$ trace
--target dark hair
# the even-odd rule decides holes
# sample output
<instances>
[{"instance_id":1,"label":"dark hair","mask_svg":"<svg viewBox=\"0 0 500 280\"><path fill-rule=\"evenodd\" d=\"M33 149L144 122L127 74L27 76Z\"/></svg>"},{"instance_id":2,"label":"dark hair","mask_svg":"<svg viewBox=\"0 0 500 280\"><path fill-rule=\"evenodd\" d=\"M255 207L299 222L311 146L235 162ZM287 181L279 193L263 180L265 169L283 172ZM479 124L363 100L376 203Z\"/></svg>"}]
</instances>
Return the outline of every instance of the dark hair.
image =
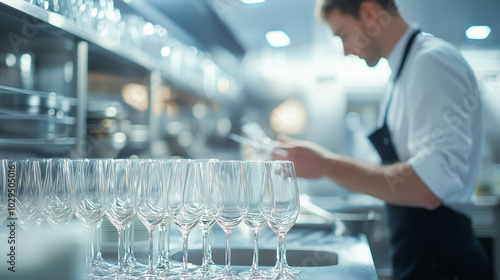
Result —
<instances>
[{"instance_id":1,"label":"dark hair","mask_svg":"<svg viewBox=\"0 0 500 280\"><path fill-rule=\"evenodd\" d=\"M342 13L352 15L356 18L359 18L360 7L362 2L367 1L371 1L377 3L384 9L388 11L393 14L399 14L398 8L395 0L320 0L319 5L319 14L322 19L326 20L329 13L335 9L339 9Z\"/></svg>"}]
</instances>

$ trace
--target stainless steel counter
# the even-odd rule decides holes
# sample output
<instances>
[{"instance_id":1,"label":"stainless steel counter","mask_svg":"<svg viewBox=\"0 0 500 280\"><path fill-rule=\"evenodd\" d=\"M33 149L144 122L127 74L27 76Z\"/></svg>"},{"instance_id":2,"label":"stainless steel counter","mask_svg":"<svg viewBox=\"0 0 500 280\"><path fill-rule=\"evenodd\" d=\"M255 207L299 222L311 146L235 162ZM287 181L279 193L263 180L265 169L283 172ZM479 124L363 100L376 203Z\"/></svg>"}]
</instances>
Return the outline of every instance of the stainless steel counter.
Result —
<instances>
[{"instance_id":1,"label":"stainless steel counter","mask_svg":"<svg viewBox=\"0 0 500 280\"><path fill-rule=\"evenodd\" d=\"M291 230L286 238L288 264L301 271L300 279L339 279L346 280L353 279L365 280L378 279L376 273L372 257L366 236L362 234L354 235L335 236L332 230L295 228ZM250 268L252 255L252 240L250 232L247 232L244 226L234 232L231 240L232 246L233 271L242 271ZM260 258L260 269L268 269L275 264L276 235L268 229L261 233L259 238ZM214 263L223 265L224 259L224 236L221 230L216 225L214 235ZM190 248L189 262L196 264L201 264L201 253L199 248ZM176 252L172 258L182 260L182 252Z\"/></svg>"}]
</instances>

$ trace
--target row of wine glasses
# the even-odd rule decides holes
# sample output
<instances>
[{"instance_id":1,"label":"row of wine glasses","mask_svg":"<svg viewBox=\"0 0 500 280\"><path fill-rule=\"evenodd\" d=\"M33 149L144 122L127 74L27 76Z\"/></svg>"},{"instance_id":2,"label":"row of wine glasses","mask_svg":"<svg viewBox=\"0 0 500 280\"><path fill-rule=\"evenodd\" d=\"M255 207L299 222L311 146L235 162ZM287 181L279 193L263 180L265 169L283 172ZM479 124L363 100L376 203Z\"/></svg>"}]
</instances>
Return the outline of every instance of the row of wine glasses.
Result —
<instances>
[{"instance_id":1,"label":"row of wine glasses","mask_svg":"<svg viewBox=\"0 0 500 280\"><path fill-rule=\"evenodd\" d=\"M87 253L86 272L88 276L115 279L266 279L295 279L298 273L286 265L284 239L286 234L294 224L299 212L299 199L293 163L286 161L233 161L203 160L59 159L31 159L25 160L2 161L1 179L6 178L5 173L8 165L15 165L17 181L16 213L21 225L26 228L33 222L41 223L45 217L49 224L56 228L63 226L69 222L74 214L91 234L101 223L104 216L117 228L119 242L118 257L118 267L114 269L98 258L90 237L87 242ZM146 271L140 272L126 263L125 229L129 227L136 215L149 232L149 244L148 265ZM254 257L251 269L237 275L231 271L231 237L233 230L243 221L252 229L254 236ZM165 232L165 227L171 220L183 236L183 266L178 270L167 258L164 247L159 246L158 265L153 264L153 231L160 227L160 245ZM278 235L277 267L270 273L261 272L258 267L258 234L266 224ZM224 269L215 266L211 258L209 237L211 229L215 224L219 225L226 235L226 256ZM190 233L198 224L203 234L203 260L201 268L193 272L188 269L188 241ZM2 200L6 195L2 192Z\"/></svg>"}]
</instances>

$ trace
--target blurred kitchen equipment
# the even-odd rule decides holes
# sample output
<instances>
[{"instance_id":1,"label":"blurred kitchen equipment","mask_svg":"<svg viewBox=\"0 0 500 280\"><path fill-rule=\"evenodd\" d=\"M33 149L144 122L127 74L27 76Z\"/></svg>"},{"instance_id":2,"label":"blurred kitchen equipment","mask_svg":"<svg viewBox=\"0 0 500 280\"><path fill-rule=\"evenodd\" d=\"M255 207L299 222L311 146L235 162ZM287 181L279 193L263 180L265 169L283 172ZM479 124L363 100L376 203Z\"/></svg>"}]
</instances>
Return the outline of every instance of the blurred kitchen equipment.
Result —
<instances>
[{"instance_id":1,"label":"blurred kitchen equipment","mask_svg":"<svg viewBox=\"0 0 500 280\"><path fill-rule=\"evenodd\" d=\"M267 149L272 148L273 141L266 133L260 125L254 122L248 122L250 123L246 123L242 126L242 130L244 134L256 143L260 144L263 147Z\"/></svg>"},{"instance_id":2,"label":"blurred kitchen equipment","mask_svg":"<svg viewBox=\"0 0 500 280\"><path fill-rule=\"evenodd\" d=\"M123 104L115 101L97 100L92 100L88 102L87 113L87 133L88 157L107 158L115 158L125 146L127 142L127 135L130 128L130 122L126 118L128 114Z\"/></svg>"},{"instance_id":3,"label":"blurred kitchen equipment","mask_svg":"<svg viewBox=\"0 0 500 280\"><path fill-rule=\"evenodd\" d=\"M30 89L34 89L35 61L35 57L33 53L23 53L19 54L7 53L2 53L0 56L0 85L4 85L17 88Z\"/></svg>"},{"instance_id":4,"label":"blurred kitchen equipment","mask_svg":"<svg viewBox=\"0 0 500 280\"><path fill-rule=\"evenodd\" d=\"M0 134L2 134L2 138L37 139L48 139L65 138L70 137L72 132L76 124L76 118L69 116L72 106L76 105L76 99L67 97L53 92L44 92L25 89L21 89L0 85L0 124Z\"/></svg>"},{"instance_id":5,"label":"blurred kitchen equipment","mask_svg":"<svg viewBox=\"0 0 500 280\"><path fill-rule=\"evenodd\" d=\"M230 139L243 145L242 147L242 151L244 154L243 158L248 159L268 159L271 157L271 153L275 153L286 152L282 150L274 150L276 146L277 142L271 139L265 132L260 125L254 122L250 122L244 124L241 129L246 136L242 136L232 133L228 135L229 139ZM287 156L284 153L283 156Z\"/></svg>"},{"instance_id":6,"label":"blurred kitchen equipment","mask_svg":"<svg viewBox=\"0 0 500 280\"><path fill-rule=\"evenodd\" d=\"M373 210L370 210L366 213L346 213L338 212L334 213L327 211L322 208L311 202L311 198L306 194L301 194L300 196L301 206L304 210L315 215L320 217L324 219L324 223L329 224L334 224L335 228L335 234L338 236L346 234L356 233L360 232L358 224L369 221L379 221L382 219L382 215ZM351 222L348 223L349 227L346 226L345 222Z\"/></svg>"}]
</instances>

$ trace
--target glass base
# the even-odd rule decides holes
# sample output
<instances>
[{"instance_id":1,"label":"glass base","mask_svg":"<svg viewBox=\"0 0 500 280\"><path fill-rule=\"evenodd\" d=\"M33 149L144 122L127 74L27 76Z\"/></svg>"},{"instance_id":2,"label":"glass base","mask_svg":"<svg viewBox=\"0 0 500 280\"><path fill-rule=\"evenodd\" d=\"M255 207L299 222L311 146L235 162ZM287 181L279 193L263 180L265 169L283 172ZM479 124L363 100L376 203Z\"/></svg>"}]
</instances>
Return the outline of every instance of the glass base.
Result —
<instances>
[{"instance_id":1,"label":"glass base","mask_svg":"<svg viewBox=\"0 0 500 280\"><path fill-rule=\"evenodd\" d=\"M100 258L99 260L99 258L95 261L94 262L95 266L103 270L108 271L108 274L115 272L117 270L117 266L113 264L106 262L104 259Z\"/></svg>"},{"instance_id":2,"label":"glass base","mask_svg":"<svg viewBox=\"0 0 500 280\"><path fill-rule=\"evenodd\" d=\"M138 280L142 278L139 276L132 275L121 273L114 273L99 279L110 280Z\"/></svg>"},{"instance_id":3,"label":"glass base","mask_svg":"<svg viewBox=\"0 0 500 280\"><path fill-rule=\"evenodd\" d=\"M238 276L231 272L228 273L225 273L221 275L220 274L218 278L215 279L226 280L242 280L242 278Z\"/></svg>"},{"instance_id":4,"label":"glass base","mask_svg":"<svg viewBox=\"0 0 500 280\"><path fill-rule=\"evenodd\" d=\"M207 271L202 268L200 268L194 271L194 274L198 276L199 278L197 279L216 279L222 275L224 271L224 268L220 266L214 264L210 264Z\"/></svg>"},{"instance_id":5,"label":"glass base","mask_svg":"<svg viewBox=\"0 0 500 280\"><path fill-rule=\"evenodd\" d=\"M143 270L147 269L147 265L138 262L134 259L128 259L125 261L125 265L128 267L138 270Z\"/></svg>"},{"instance_id":6,"label":"glass base","mask_svg":"<svg viewBox=\"0 0 500 280\"><path fill-rule=\"evenodd\" d=\"M199 276L189 273L178 273L177 275L173 275L169 277L165 278L168 280L178 280L176 279L183 280L193 280L200 279Z\"/></svg>"},{"instance_id":7,"label":"glass base","mask_svg":"<svg viewBox=\"0 0 500 280\"><path fill-rule=\"evenodd\" d=\"M238 274L239 277L246 280L246 279L253 280L267 279L264 275L260 270L253 271L252 269L241 272L241 273Z\"/></svg>"},{"instance_id":8,"label":"glass base","mask_svg":"<svg viewBox=\"0 0 500 280\"><path fill-rule=\"evenodd\" d=\"M293 268L286 264L284 267L284 274L282 277L278 277L279 275L278 270L279 270L277 266L274 267L268 270L265 270L261 271L262 275L267 279L291 279L295 280L296 279L300 279L300 270Z\"/></svg>"},{"instance_id":9,"label":"glass base","mask_svg":"<svg viewBox=\"0 0 500 280\"><path fill-rule=\"evenodd\" d=\"M159 271L164 271L172 269L181 268L182 266L182 264L180 263L169 260L170 261L166 261L158 262L155 266L156 270Z\"/></svg>"},{"instance_id":10,"label":"glass base","mask_svg":"<svg viewBox=\"0 0 500 280\"><path fill-rule=\"evenodd\" d=\"M159 280L163 278L157 274L145 273L140 276L140 279L143 280Z\"/></svg>"},{"instance_id":11,"label":"glass base","mask_svg":"<svg viewBox=\"0 0 500 280\"><path fill-rule=\"evenodd\" d=\"M163 277L167 277L179 275L180 274L180 270L177 268L169 268L171 269L162 270L158 270L159 275Z\"/></svg>"},{"instance_id":12,"label":"glass base","mask_svg":"<svg viewBox=\"0 0 500 280\"><path fill-rule=\"evenodd\" d=\"M116 270L117 269L113 270L104 269L94 264L94 265L89 266L85 267L85 278L88 279L92 279L92 277L102 277L116 272Z\"/></svg>"},{"instance_id":13,"label":"glass base","mask_svg":"<svg viewBox=\"0 0 500 280\"><path fill-rule=\"evenodd\" d=\"M289 264L285 263L284 266L285 273L293 275L300 275L301 273L301 271L288 265ZM269 270L262 271L264 272L262 273L266 275L277 274L279 267L279 266L277 263L274 267Z\"/></svg>"}]
</instances>

